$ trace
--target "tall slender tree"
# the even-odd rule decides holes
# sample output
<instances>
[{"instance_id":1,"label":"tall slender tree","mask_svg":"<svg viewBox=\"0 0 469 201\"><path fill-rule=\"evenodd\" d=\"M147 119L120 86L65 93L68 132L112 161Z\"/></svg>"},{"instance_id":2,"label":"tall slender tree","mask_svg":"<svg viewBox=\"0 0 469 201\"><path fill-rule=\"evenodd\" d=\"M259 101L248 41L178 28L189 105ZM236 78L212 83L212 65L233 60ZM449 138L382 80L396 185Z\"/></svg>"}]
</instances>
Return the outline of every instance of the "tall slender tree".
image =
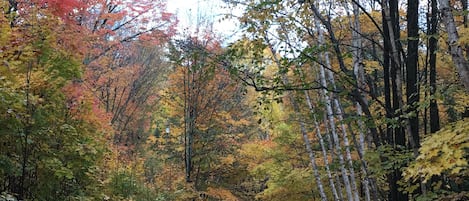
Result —
<instances>
[{"instance_id":1,"label":"tall slender tree","mask_svg":"<svg viewBox=\"0 0 469 201\"><path fill-rule=\"evenodd\" d=\"M417 105L419 101L419 90L418 92L419 84L418 68L419 48L418 50L419 42L419 24L418 26L419 18L419 1L408 1L407 10L407 45L406 68L406 88L407 104L410 108L408 112L406 112L410 114L410 118L411 136L417 147L420 141L419 132L419 112L417 109Z\"/></svg>"},{"instance_id":2,"label":"tall slender tree","mask_svg":"<svg viewBox=\"0 0 469 201\"><path fill-rule=\"evenodd\" d=\"M437 102L435 96L437 91L436 76L437 78L436 66L437 54L438 46L437 48L438 38L437 39L438 31L438 13L437 0L430 0L431 7L430 22L428 23L429 29L428 33L429 37L428 41L430 58L429 56L429 76L430 94L431 98L430 103L430 132L433 133L440 129L440 123L439 112Z\"/></svg>"},{"instance_id":3,"label":"tall slender tree","mask_svg":"<svg viewBox=\"0 0 469 201\"><path fill-rule=\"evenodd\" d=\"M467 92L469 92L469 63L464 55L463 50L459 42L459 35L456 24L454 18L452 8L450 4L449 0L438 0L439 4L441 16L441 20L445 27L446 31L448 35L447 42L450 48L449 49L454 65L455 65L459 75L461 83L463 84Z\"/></svg>"}]
</instances>

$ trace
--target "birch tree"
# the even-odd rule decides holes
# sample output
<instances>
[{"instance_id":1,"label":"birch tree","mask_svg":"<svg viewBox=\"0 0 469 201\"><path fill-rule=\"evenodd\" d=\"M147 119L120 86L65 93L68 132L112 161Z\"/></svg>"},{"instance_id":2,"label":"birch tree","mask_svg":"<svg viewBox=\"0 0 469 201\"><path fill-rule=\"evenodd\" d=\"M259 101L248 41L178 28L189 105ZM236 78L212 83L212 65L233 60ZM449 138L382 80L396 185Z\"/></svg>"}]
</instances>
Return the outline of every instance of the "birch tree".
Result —
<instances>
[{"instance_id":1,"label":"birch tree","mask_svg":"<svg viewBox=\"0 0 469 201\"><path fill-rule=\"evenodd\" d=\"M452 8L450 5L449 0L438 0L439 4L441 16L441 21L445 26L446 32L448 36L447 42L450 47L449 51L453 60L454 65L455 65L462 83L465 86L466 92L469 92L469 63L465 57L463 51L463 47L460 46L459 39L460 39L456 25L454 19Z\"/></svg>"}]
</instances>

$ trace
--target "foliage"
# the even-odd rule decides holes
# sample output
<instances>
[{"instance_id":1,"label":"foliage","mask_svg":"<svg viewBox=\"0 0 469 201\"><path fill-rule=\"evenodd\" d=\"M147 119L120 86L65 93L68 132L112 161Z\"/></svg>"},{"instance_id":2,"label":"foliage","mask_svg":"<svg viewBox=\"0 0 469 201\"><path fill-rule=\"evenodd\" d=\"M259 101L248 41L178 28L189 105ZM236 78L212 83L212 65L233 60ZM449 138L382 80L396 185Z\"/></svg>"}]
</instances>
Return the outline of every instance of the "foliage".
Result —
<instances>
[{"instance_id":1,"label":"foliage","mask_svg":"<svg viewBox=\"0 0 469 201\"><path fill-rule=\"evenodd\" d=\"M77 103L67 102L72 99L73 94L65 93L64 89L72 84L72 81L80 78L82 72L80 62L67 50L56 43L57 35L53 33L60 28L49 26L56 21L52 18L32 19L33 16L24 15L24 20L32 23L32 28L27 28L21 24L11 27L6 26L1 29L14 37L2 38L2 44L8 40L12 46L0 53L6 68L6 74L0 79L0 98L2 103L0 107L1 119L0 140L2 144L0 151L1 155L0 176L1 180L6 182L1 184L1 189L19 196L22 200L32 198L40 200L69 199L100 197L99 193L96 189L100 187L100 168L103 155L107 150L103 142L105 135L102 124L92 121L93 115L90 111L93 103L86 98ZM31 8L30 12L40 12L48 16L47 11ZM4 14L1 21L6 21Z\"/></svg>"},{"instance_id":2,"label":"foliage","mask_svg":"<svg viewBox=\"0 0 469 201\"><path fill-rule=\"evenodd\" d=\"M460 15L455 18L460 38L452 43L443 42L455 34L430 32L432 26L438 28L439 24L419 18L420 36L403 37L412 30L409 20L400 1L323 1L269 0L225 1L226 5L242 11L238 17L242 37L228 45L212 29L198 22L196 31L186 30L181 36L176 33L177 17L166 11L166 0L29 0L0 0L0 200L305 200L320 198L324 200L461 200L468 199L469 97L455 71L449 46L456 45L468 50L468 21ZM453 9L467 13L466 5L456 3ZM436 6L436 0L429 0L428 8ZM433 10L427 16L438 17ZM410 79L403 75L411 75L419 79ZM417 40L419 47L409 45ZM408 67L413 62L418 68Z\"/></svg>"},{"instance_id":3,"label":"foliage","mask_svg":"<svg viewBox=\"0 0 469 201\"><path fill-rule=\"evenodd\" d=\"M92 19L93 8L104 8L105 1L95 1L86 3L82 1L66 1L62 2L50 1L7 1L1 0L0 28L0 140L1 144L0 149L0 191L24 200L102 200L106 195L99 189L105 189L106 182L113 172L113 163L117 159L112 142L114 131L109 125L110 117L102 108L98 98L82 78L86 79L91 68L83 63L84 56L96 53L92 48L108 42L102 32L95 35L84 24L76 23L80 19ZM148 189L139 191L139 195L153 198L155 194ZM116 24L124 21L127 17L121 14L113 16ZM147 30L133 37L148 35L145 40L156 36ZM103 30L112 28L104 24L112 22L100 16ZM166 21L172 21L170 14L163 14ZM145 4L136 4L134 8L145 8ZM136 27L127 21L128 29ZM144 18L134 17L135 22ZM120 32L125 32L122 24ZM168 34L172 30L168 24ZM101 38L95 36L103 34ZM156 5L152 0L151 5Z\"/></svg>"},{"instance_id":4,"label":"foliage","mask_svg":"<svg viewBox=\"0 0 469 201\"><path fill-rule=\"evenodd\" d=\"M166 149L174 150L173 152L177 157L184 156L186 180L193 184L190 190L197 192L204 192L212 186L217 187L227 185L235 185L240 182L242 178L235 178L241 172L235 158L237 148L246 138L250 127L249 110L243 101L242 92L244 87L233 81L227 71L221 67L217 56L221 50L218 41L207 32L204 38L191 37L176 42L172 48L172 58L175 68L169 77L169 85L167 89L167 96L163 99L169 110L167 124L171 125L171 136L169 140L175 140Z\"/></svg>"},{"instance_id":5,"label":"foliage","mask_svg":"<svg viewBox=\"0 0 469 201\"><path fill-rule=\"evenodd\" d=\"M421 145L418 158L407 167L403 173L404 179L406 181L413 181L420 179L425 183L426 183L436 176L440 176L444 175L448 177L459 178L465 178L469 174L467 157L469 148L469 123L467 118L456 122L449 124L436 133L425 138Z\"/></svg>"},{"instance_id":6,"label":"foliage","mask_svg":"<svg viewBox=\"0 0 469 201\"><path fill-rule=\"evenodd\" d=\"M168 200L166 196L147 184L141 179L143 178L137 171L130 169L121 169L111 174L109 183L107 187L110 191L110 200L128 200L151 201L157 201Z\"/></svg>"}]
</instances>

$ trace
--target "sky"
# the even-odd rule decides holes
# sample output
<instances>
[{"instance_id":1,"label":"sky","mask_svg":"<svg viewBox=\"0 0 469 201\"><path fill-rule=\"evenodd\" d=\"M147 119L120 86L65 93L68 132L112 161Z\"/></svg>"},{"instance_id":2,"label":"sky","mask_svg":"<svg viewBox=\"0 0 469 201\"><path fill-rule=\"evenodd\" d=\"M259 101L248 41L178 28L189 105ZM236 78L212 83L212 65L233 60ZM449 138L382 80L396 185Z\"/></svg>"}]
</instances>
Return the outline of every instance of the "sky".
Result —
<instances>
[{"instance_id":1,"label":"sky","mask_svg":"<svg viewBox=\"0 0 469 201\"><path fill-rule=\"evenodd\" d=\"M232 13L233 11L229 9L223 8L224 3L220 0L168 0L168 10L173 13L177 14L179 21L179 31L193 33L196 27L197 22L200 21L210 24L209 22L213 22L213 28L215 32L221 34L223 38L230 40L229 39L235 34L238 27L238 23L234 20L221 20L224 14L228 13Z\"/></svg>"}]
</instances>

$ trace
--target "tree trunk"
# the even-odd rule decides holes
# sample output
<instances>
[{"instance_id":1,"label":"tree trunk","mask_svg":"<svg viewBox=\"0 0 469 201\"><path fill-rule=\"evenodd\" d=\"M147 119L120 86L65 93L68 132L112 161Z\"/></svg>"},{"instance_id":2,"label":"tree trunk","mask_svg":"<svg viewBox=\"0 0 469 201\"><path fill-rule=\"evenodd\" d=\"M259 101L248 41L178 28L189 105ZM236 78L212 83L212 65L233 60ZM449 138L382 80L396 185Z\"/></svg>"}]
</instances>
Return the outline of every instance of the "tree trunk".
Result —
<instances>
[{"instance_id":1,"label":"tree trunk","mask_svg":"<svg viewBox=\"0 0 469 201\"><path fill-rule=\"evenodd\" d=\"M313 117L313 120L314 126L316 130L316 135L320 144L323 156L324 164L328 178L329 182L334 199L334 200L338 201L341 200L338 193L337 192L332 174L330 169L329 162L327 155L327 149L325 146L323 138L321 132L320 126L317 120L315 111L309 94L308 91L304 91L306 99L310 112Z\"/></svg>"},{"instance_id":2,"label":"tree trunk","mask_svg":"<svg viewBox=\"0 0 469 201\"><path fill-rule=\"evenodd\" d=\"M300 129L302 136L310 161L310 162L319 192L322 201L328 201L321 179L318 168L314 151L313 152L304 121L299 120L300 125ZM295 98L295 94L289 91L288 96L292 104L295 115L297 119L301 119L301 112L298 101ZM272 45L268 45L272 54L274 61L280 70L281 64L276 55L276 52ZM282 75L282 81L285 86L289 86L289 81L286 75ZM267 42L270 39L265 38Z\"/></svg>"},{"instance_id":3,"label":"tree trunk","mask_svg":"<svg viewBox=\"0 0 469 201\"><path fill-rule=\"evenodd\" d=\"M437 90L436 77L436 64L437 48L438 41L437 37L438 29L438 15L437 0L431 0L431 8L430 27L428 35L430 35L429 40L429 49L430 55L429 64L430 68L429 72L430 90L430 94L431 98L430 103L430 133L434 133L440 129L439 115L438 106L436 101L435 96Z\"/></svg>"},{"instance_id":4,"label":"tree trunk","mask_svg":"<svg viewBox=\"0 0 469 201\"><path fill-rule=\"evenodd\" d=\"M391 82L390 84L391 77L390 73L391 65L391 42L390 38L389 29L386 23L387 17L383 9L382 13L383 29L383 39L384 44L383 53L383 75L385 103L385 115L387 119L391 119L393 116L392 104L391 97L392 99L391 88ZM386 143L391 144L393 143L393 131L392 126L389 122L386 126Z\"/></svg>"},{"instance_id":5,"label":"tree trunk","mask_svg":"<svg viewBox=\"0 0 469 201\"><path fill-rule=\"evenodd\" d=\"M338 97L332 97L332 100L334 105L335 113L339 122L341 122L340 127L342 132L342 136L345 149L345 154L346 160L348 164L350 173L350 181L353 193L354 198L356 201L360 201L359 196L358 189L356 184L356 180L355 172L353 168L353 161L351 156L350 145L348 134L346 129L346 125L343 122L344 118L343 117L344 113L343 115L342 107L339 101ZM332 72L329 70L327 70L328 74L328 79L334 89L335 91L336 89L334 78ZM326 61L326 63L330 63L328 62Z\"/></svg>"},{"instance_id":6,"label":"tree trunk","mask_svg":"<svg viewBox=\"0 0 469 201\"><path fill-rule=\"evenodd\" d=\"M360 34L361 30L360 16L360 12L359 8L357 4L360 4L360 0L356 0L353 6L353 23L351 23L352 30L353 64L353 69L358 89L358 93L357 95L362 97L365 95L361 92L366 86L365 78L365 74L363 66L362 48L362 38ZM364 132L366 129L363 121L360 118L357 123L359 127L358 134L359 132L359 141L355 140L354 142L362 162L361 168L363 176L362 183L366 201L371 201L370 188L370 182L372 186L373 185L368 176L367 164L363 157L365 153L365 136ZM361 117L363 115L363 111L359 101L354 104L356 105L357 115ZM375 190L373 192L373 200L377 200L377 194ZM355 139L353 132L352 134L353 139ZM369 105L366 101L364 104Z\"/></svg>"},{"instance_id":7,"label":"tree trunk","mask_svg":"<svg viewBox=\"0 0 469 201\"><path fill-rule=\"evenodd\" d=\"M450 5L448 0L439 0L440 5L441 19L446 28L446 32L448 36L447 42L450 48L449 50L454 64L458 72L460 79L466 90L466 92L469 92L469 63L466 59L463 53L463 49L459 43L459 37L458 33Z\"/></svg>"},{"instance_id":8,"label":"tree trunk","mask_svg":"<svg viewBox=\"0 0 469 201\"><path fill-rule=\"evenodd\" d=\"M413 1L409 0L407 8L407 31L408 35L407 39L408 45L407 49L406 74L407 79L406 86L407 105L410 107L408 113L416 114L409 117L410 125L412 136L416 146L418 147L420 143L419 130L419 123L418 119L419 115L419 111L417 109L417 105L419 101L418 80L418 50L419 36L418 32L419 30L418 23L419 13L418 11L419 1Z\"/></svg>"},{"instance_id":9,"label":"tree trunk","mask_svg":"<svg viewBox=\"0 0 469 201\"><path fill-rule=\"evenodd\" d=\"M185 70L187 71L184 76L185 76L184 81L184 111L185 115L184 120L184 152L185 168L185 172L186 182L192 182L191 176L193 164L192 160L193 152L192 148L193 144L194 131L195 127L194 122L195 117L194 114L194 88L195 72L192 71L188 65Z\"/></svg>"},{"instance_id":10,"label":"tree trunk","mask_svg":"<svg viewBox=\"0 0 469 201\"><path fill-rule=\"evenodd\" d=\"M350 144L348 140L348 135L344 124L340 123L340 127L342 132L342 136L345 148L345 154L346 160L349 166L350 181L350 185L353 195L353 200L359 201L359 195L355 179L355 173L353 167L353 162L351 156L350 148ZM343 121L343 114L338 98L331 94L330 100L332 105L331 105L335 110L335 115L333 111L327 115L332 115L333 120L336 114L339 122ZM321 78L322 80L323 72L325 77L323 78L327 80L325 83L321 82L323 86L328 86L327 82L328 80L331 86L334 91L338 91L337 90L333 74L330 70L326 69L321 65ZM328 52L324 52L322 55L325 64L327 68L331 69L329 54ZM318 27L318 31L319 37L318 35L320 45L325 45L323 33L318 24L315 25ZM332 129L334 131L335 129L335 125ZM326 97L330 97L327 94L326 92ZM331 122L331 127L333 126Z\"/></svg>"},{"instance_id":11,"label":"tree trunk","mask_svg":"<svg viewBox=\"0 0 469 201\"><path fill-rule=\"evenodd\" d=\"M339 163L343 181L344 181L344 185L348 200L351 201L355 201L354 197L348 173L346 169L345 162L342 152L342 147L340 144L338 134L337 134L335 121L334 114L332 107L333 107L333 102L329 96L329 92L325 89L323 91L326 104L327 115L328 117L330 128L331 133L333 138L336 154L339 160ZM327 86L326 76L325 71L323 66L321 66L320 69L321 84L324 86Z\"/></svg>"},{"instance_id":12,"label":"tree trunk","mask_svg":"<svg viewBox=\"0 0 469 201\"><path fill-rule=\"evenodd\" d=\"M304 121L300 121L300 127L304 143L305 143L306 150L308 154L310 160L311 168L312 166L314 176L316 180L316 184L318 188L320 196L322 201L326 201L328 200L326 195L324 189L318 169L316 161L316 157L314 151L312 150L308 135L307 134L307 130L306 130ZM290 99L292 102L294 110L296 114L300 114L301 111L295 98L290 95ZM297 115L298 117L301 115Z\"/></svg>"},{"instance_id":13,"label":"tree trunk","mask_svg":"<svg viewBox=\"0 0 469 201\"><path fill-rule=\"evenodd\" d=\"M389 72L389 77L391 84L388 96L386 105L392 107L391 112L390 110L391 117L395 117L395 111L403 105L402 101L401 82L400 78L401 60L398 50L399 37L398 22L398 0L382 0L383 16L383 30L385 30L385 36L390 43L386 43L384 48L388 50L389 55L384 55L384 57L391 57L388 68ZM388 197L389 200L408 200L408 197L403 192L399 190L399 186L397 182L401 177L401 170L396 170L388 175L388 180L390 189ZM405 137L402 129L398 127L397 129L389 130L388 137L388 143L392 145L400 145L405 146Z\"/></svg>"},{"instance_id":14,"label":"tree trunk","mask_svg":"<svg viewBox=\"0 0 469 201\"><path fill-rule=\"evenodd\" d=\"M357 86L360 90L364 89L366 85L365 78L365 74L363 66L362 48L362 39L360 34L361 28L361 24L359 19L360 13L359 9L357 5L361 0L356 0L357 4L353 4L353 19L352 28L353 26L352 35L353 57L353 67L355 76L357 79ZM363 121L359 120L360 129L359 134L359 141L361 149L364 150L365 148L365 139L363 131L364 129ZM362 108L357 101L356 106L358 115L361 116L363 112ZM359 96L364 96L364 94L360 92Z\"/></svg>"},{"instance_id":15,"label":"tree trunk","mask_svg":"<svg viewBox=\"0 0 469 201\"><path fill-rule=\"evenodd\" d=\"M327 112L323 112L323 118L322 118L324 123L323 123L325 127L325 131L328 143L328 150L330 151L331 161L333 161L337 159L338 161L338 157L335 151L335 144L332 135L332 133L329 128L330 128L330 126L328 122L328 116ZM339 198L339 200L345 200L343 193L344 191L342 187L343 186L340 178L340 174L335 174L334 180L335 180L337 190ZM318 92L321 97L325 97L325 96L322 92Z\"/></svg>"}]
</instances>

